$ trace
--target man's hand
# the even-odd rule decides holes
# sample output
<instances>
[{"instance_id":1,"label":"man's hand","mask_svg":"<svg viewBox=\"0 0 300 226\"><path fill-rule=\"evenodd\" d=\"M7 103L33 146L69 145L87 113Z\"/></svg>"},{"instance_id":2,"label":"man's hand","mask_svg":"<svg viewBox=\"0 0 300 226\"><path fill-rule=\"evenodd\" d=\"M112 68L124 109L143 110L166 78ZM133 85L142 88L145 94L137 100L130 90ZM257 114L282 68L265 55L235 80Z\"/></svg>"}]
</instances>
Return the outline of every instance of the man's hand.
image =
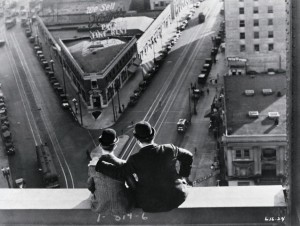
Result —
<instances>
[{"instance_id":1,"label":"man's hand","mask_svg":"<svg viewBox=\"0 0 300 226\"><path fill-rule=\"evenodd\" d=\"M193 186L193 182L188 179L190 178L186 177L183 177L183 179L188 185Z\"/></svg>"}]
</instances>

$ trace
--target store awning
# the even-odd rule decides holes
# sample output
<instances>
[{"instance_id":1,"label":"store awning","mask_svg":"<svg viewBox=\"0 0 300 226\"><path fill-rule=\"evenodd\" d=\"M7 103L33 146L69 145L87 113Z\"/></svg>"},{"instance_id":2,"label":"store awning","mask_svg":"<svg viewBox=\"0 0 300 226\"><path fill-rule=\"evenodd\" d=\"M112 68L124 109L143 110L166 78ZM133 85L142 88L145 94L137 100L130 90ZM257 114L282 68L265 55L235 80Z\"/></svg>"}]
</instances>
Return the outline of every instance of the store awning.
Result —
<instances>
[{"instance_id":1,"label":"store awning","mask_svg":"<svg viewBox=\"0 0 300 226\"><path fill-rule=\"evenodd\" d=\"M128 72L133 74L137 71L138 67L136 65L132 65L128 68Z\"/></svg>"},{"instance_id":2,"label":"store awning","mask_svg":"<svg viewBox=\"0 0 300 226\"><path fill-rule=\"evenodd\" d=\"M139 66L142 62L142 60L138 58L136 58L133 63L133 65Z\"/></svg>"}]
</instances>

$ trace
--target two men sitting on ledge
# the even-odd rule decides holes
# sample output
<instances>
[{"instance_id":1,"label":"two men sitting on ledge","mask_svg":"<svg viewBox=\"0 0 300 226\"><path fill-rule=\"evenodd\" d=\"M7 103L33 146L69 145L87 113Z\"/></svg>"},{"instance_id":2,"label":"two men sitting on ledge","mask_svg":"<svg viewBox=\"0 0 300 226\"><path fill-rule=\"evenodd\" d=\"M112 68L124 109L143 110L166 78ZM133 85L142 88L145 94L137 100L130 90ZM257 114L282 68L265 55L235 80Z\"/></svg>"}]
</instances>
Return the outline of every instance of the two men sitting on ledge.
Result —
<instances>
[{"instance_id":1,"label":"two men sitting on ledge","mask_svg":"<svg viewBox=\"0 0 300 226\"><path fill-rule=\"evenodd\" d=\"M128 212L133 208L142 208L144 212L166 212L178 207L184 202L187 196L188 177L190 173L193 160L193 155L189 151L170 144L159 145L154 142L155 130L147 121L141 121L135 125L133 133L140 148L139 152L130 156L127 162L116 157L114 153L118 140L115 130L110 129L106 129L99 138L99 142L102 149L102 154L95 167L89 167L89 189L92 193L92 210L99 213L105 213L120 214ZM180 162L180 169L177 173L176 162ZM125 181L128 186L125 186Z\"/></svg>"}]
</instances>

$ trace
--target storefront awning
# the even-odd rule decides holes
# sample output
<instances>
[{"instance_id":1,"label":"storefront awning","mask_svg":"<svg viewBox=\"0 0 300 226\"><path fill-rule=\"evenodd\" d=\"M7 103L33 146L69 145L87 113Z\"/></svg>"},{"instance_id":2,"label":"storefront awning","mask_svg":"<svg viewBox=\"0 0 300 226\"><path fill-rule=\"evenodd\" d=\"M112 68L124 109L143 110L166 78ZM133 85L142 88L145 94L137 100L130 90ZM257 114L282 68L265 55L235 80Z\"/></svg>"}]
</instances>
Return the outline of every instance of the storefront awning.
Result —
<instances>
[{"instance_id":1,"label":"storefront awning","mask_svg":"<svg viewBox=\"0 0 300 226\"><path fill-rule=\"evenodd\" d=\"M133 63L133 65L139 66L142 62L142 60L138 58L136 58Z\"/></svg>"},{"instance_id":2,"label":"storefront awning","mask_svg":"<svg viewBox=\"0 0 300 226\"><path fill-rule=\"evenodd\" d=\"M134 74L137 70L138 67L136 65L132 65L128 68L128 72Z\"/></svg>"}]
</instances>

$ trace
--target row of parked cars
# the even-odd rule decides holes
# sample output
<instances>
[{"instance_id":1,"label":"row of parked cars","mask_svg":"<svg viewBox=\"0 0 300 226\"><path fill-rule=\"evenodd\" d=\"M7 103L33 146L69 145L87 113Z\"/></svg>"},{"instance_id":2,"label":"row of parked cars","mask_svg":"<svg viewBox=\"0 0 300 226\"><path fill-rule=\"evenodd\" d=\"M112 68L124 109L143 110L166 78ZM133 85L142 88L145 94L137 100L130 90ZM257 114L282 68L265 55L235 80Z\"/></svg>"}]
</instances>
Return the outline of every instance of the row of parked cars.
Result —
<instances>
[{"instance_id":1,"label":"row of parked cars","mask_svg":"<svg viewBox=\"0 0 300 226\"><path fill-rule=\"evenodd\" d=\"M5 149L7 155L14 155L15 153L15 147L13 141L12 135L9 128L10 128L10 125L7 114L7 109L5 104L5 100L2 91L0 91L0 113L1 131L1 135L2 141L4 145Z\"/></svg>"},{"instance_id":2,"label":"row of parked cars","mask_svg":"<svg viewBox=\"0 0 300 226\"><path fill-rule=\"evenodd\" d=\"M45 73L47 76L49 80L49 81L54 89L54 90L58 96L61 102L61 105L63 109L69 109L72 113L71 109L67 96L64 91L59 82L55 76L53 69L53 65L49 65L49 63L46 59L43 53L42 48L39 44L34 44L33 47L35 54L39 61L40 61L41 65L45 71ZM26 36L30 39L31 35L31 30L25 29ZM75 117L76 119L78 118L76 117Z\"/></svg>"},{"instance_id":3,"label":"row of parked cars","mask_svg":"<svg viewBox=\"0 0 300 226\"><path fill-rule=\"evenodd\" d=\"M147 88L150 84L155 75L159 68L159 64L154 64L154 65L150 71L145 75L144 74L143 80L139 83L138 87L134 90L132 96L131 94L130 99L128 105L129 106L134 106L138 101L138 100L142 94Z\"/></svg>"}]
</instances>

